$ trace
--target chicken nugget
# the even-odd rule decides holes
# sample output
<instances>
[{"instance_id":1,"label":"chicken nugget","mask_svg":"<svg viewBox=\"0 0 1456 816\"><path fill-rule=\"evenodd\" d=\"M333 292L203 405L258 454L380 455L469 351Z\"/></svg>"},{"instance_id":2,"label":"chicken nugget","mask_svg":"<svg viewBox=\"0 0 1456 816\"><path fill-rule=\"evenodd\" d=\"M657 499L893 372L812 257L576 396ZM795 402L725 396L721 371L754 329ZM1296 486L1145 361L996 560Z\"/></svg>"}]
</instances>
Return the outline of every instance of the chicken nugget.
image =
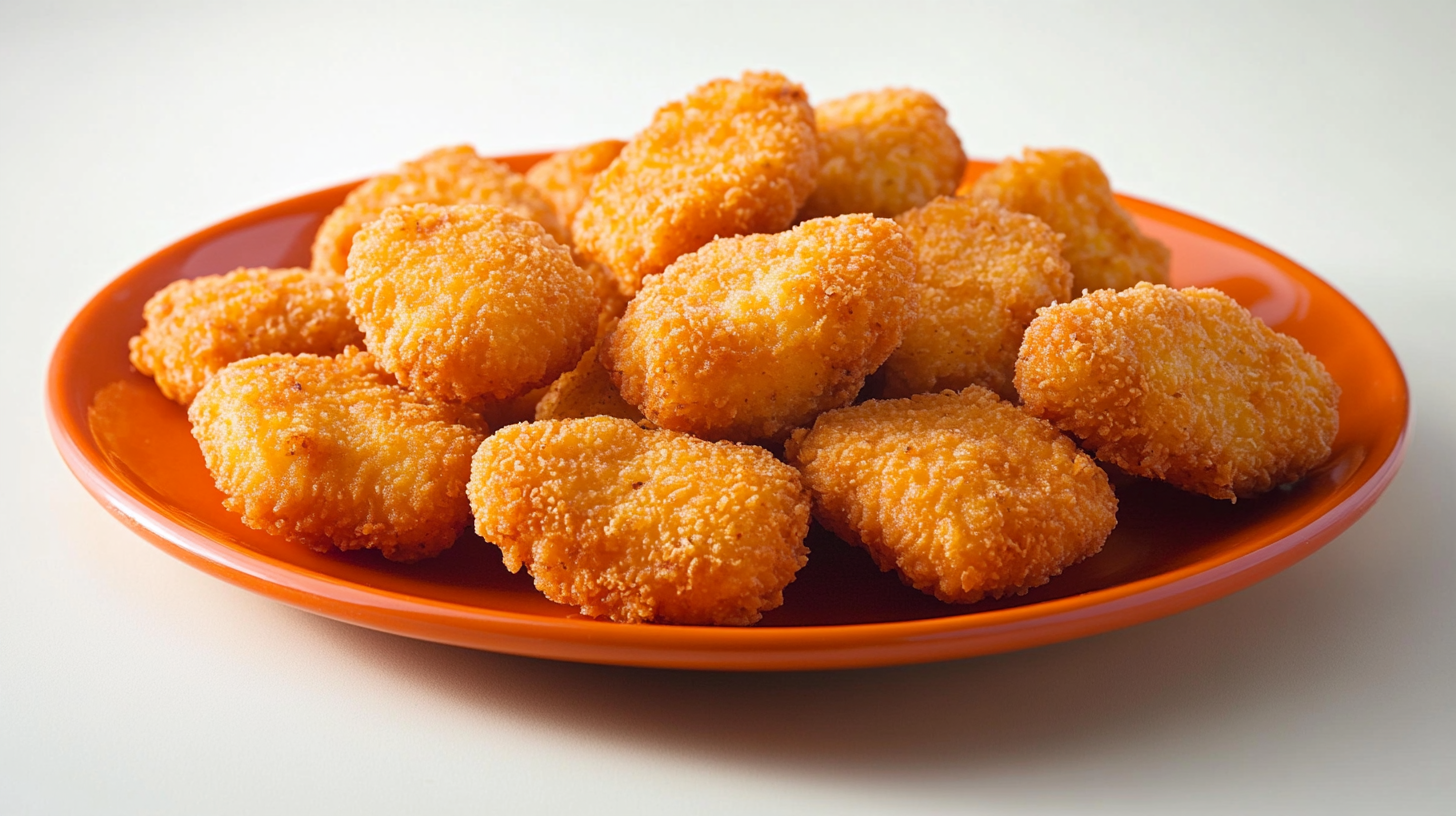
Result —
<instances>
[{"instance_id":1,"label":"chicken nugget","mask_svg":"<svg viewBox=\"0 0 1456 816\"><path fill-rule=\"evenodd\" d=\"M1170 252L1164 244L1143 234L1126 211L1116 202L1108 179L1096 161L1088 155L1072 150L1040 150L1027 148L1021 161L1010 157L979 178L970 188L959 191L977 199L995 201L1012 210L1037 216L1064 236L1062 250L1072 269L1074 296L1086 290L1123 289L1143 281L1166 284L1169 279Z\"/></svg>"},{"instance_id":2,"label":"chicken nugget","mask_svg":"<svg viewBox=\"0 0 1456 816\"><path fill-rule=\"evenodd\" d=\"M1327 458L1338 427L1338 388L1321 363L1294 339L1274 331L1225 294L1213 289L1173 289L1144 283L1120 292L1104 290L1042 310L1027 330L1017 364L1015 384L1027 411L1078 437L1097 457L1133 474L1164 480L1185 490L1224 499L1248 496L1296 480Z\"/></svg>"},{"instance_id":3,"label":"chicken nugget","mask_svg":"<svg viewBox=\"0 0 1456 816\"><path fill-rule=\"evenodd\" d=\"M551 238L538 223L491 205L415 205L391 208L360 231L351 251L346 279L350 309L364 333L366 346L404 387L441 399L465 401L485 396L504 401L546 384L575 366L592 341L600 306L591 277L574 264L570 252Z\"/></svg>"},{"instance_id":4,"label":"chicken nugget","mask_svg":"<svg viewBox=\"0 0 1456 816\"><path fill-rule=\"evenodd\" d=\"M1036 217L1012 212L993 203L943 197L895 218L915 246L918 265L919 315L906 331L904 341L880 369L884 378L883 397L900 397L980 384L1014 400L1012 376L1022 334L1039 307L1070 299L1072 277L1068 263L1061 257L1058 235Z\"/></svg>"},{"instance_id":5,"label":"chicken nugget","mask_svg":"<svg viewBox=\"0 0 1456 816\"><path fill-rule=\"evenodd\" d=\"M865 214L810 220L785 233L720 239L678 260L662 274L650 279L599 352L624 398L657 425L711 439L766 440L811 421L823 411L850 403L868 375L892 353L916 312L915 264L912 244L895 222Z\"/></svg>"},{"instance_id":6,"label":"chicken nugget","mask_svg":"<svg viewBox=\"0 0 1456 816\"><path fill-rule=\"evenodd\" d=\"M622 398L606 369L598 361L598 346L594 346L585 353L575 369L562 375L548 388L535 407L535 420L583 418L597 416L617 417L635 421L643 419L642 413Z\"/></svg>"},{"instance_id":7,"label":"chicken nugget","mask_svg":"<svg viewBox=\"0 0 1456 816\"><path fill-rule=\"evenodd\" d=\"M249 526L325 552L331 545L341 550L376 548L388 559L411 562L449 548L471 519L466 491L472 455L486 435L475 413L461 406L429 402L396 386L369 354L350 349L338 357L273 355L254 357L228 366L207 382L189 409L192 430L219 489L228 496L223 503Z\"/></svg>"},{"instance_id":8,"label":"chicken nugget","mask_svg":"<svg viewBox=\"0 0 1456 816\"><path fill-rule=\"evenodd\" d=\"M803 219L852 213L869 213L889 218L943 195L950 195L961 181L967 161L957 134L949 125L946 112L932 95L916 90L893 88L856 94L816 105L815 114L821 141L821 163L816 186L799 216Z\"/></svg>"},{"instance_id":9,"label":"chicken nugget","mask_svg":"<svg viewBox=\"0 0 1456 816\"><path fill-rule=\"evenodd\" d=\"M608 267L629 295L639 289L644 278L658 273L683 254L694 251L719 236L777 232L788 228L812 189L820 166L813 111L802 88L776 73L745 73L741 80L718 79L699 88L682 101L661 107L650 126L626 144L618 158L596 177L572 227L576 245L585 256Z\"/></svg>"},{"instance_id":10,"label":"chicken nugget","mask_svg":"<svg viewBox=\"0 0 1456 816\"><path fill-rule=\"evenodd\" d=\"M428 203L441 205L471 203L494 205L538 222L557 240L566 242L568 234L550 203L520 175L501 164L478 156L470 145L437 149L414 161L406 163L396 172L379 175L365 182L349 193L344 202L325 219L316 234L312 249L312 269L343 274L354 238L359 229L390 207L409 204Z\"/></svg>"},{"instance_id":11,"label":"chicken nugget","mask_svg":"<svg viewBox=\"0 0 1456 816\"><path fill-rule=\"evenodd\" d=\"M809 498L797 473L758 447L711 442L667 431L645 429L623 418L598 417L513 425L486 440L474 457L469 494L479 536L500 547L505 565L514 573L525 566L542 592L553 601L579 607L583 613L623 622L740 625L756 622L764 612L782 605L782 592L806 562Z\"/></svg>"},{"instance_id":12,"label":"chicken nugget","mask_svg":"<svg viewBox=\"0 0 1456 816\"><path fill-rule=\"evenodd\" d=\"M347 346L360 343L363 337L348 311L343 277L300 269L240 268L229 273L173 282L156 293L144 306L145 328L129 342L131 364L142 374L153 377L163 394L186 407L211 376L232 362L261 354L286 353L338 354Z\"/></svg>"},{"instance_id":13,"label":"chicken nugget","mask_svg":"<svg viewBox=\"0 0 1456 816\"><path fill-rule=\"evenodd\" d=\"M1050 580L1069 566L1098 552L1116 523L1117 502L1105 473L1069 439L1046 422L1028 416L987 390L973 385L963 391L865 403L821 415L810 430L797 430L786 444L787 459L801 471L813 494L814 518L841 538L866 549L883 571L896 570L905 583L946 602L967 603L1023 593Z\"/></svg>"},{"instance_id":14,"label":"chicken nugget","mask_svg":"<svg viewBox=\"0 0 1456 816\"><path fill-rule=\"evenodd\" d=\"M593 179L613 161L621 151L626 142L613 139L600 141L569 150L559 152L539 162L527 171L525 178L555 209L560 223L569 230L576 213L585 199Z\"/></svg>"}]
</instances>

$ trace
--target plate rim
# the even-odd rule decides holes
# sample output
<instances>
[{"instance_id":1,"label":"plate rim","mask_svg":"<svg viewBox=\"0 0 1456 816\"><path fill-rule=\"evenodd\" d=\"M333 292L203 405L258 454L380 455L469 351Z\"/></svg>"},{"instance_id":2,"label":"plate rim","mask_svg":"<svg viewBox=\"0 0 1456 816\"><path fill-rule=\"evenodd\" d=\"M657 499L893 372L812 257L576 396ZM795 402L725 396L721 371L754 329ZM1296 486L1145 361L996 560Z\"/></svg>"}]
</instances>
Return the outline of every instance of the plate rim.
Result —
<instances>
[{"instance_id":1,"label":"plate rim","mask_svg":"<svg viewBox=\"0 0 1456 816\"><path fill-rule=\"evenodd\" d=\"M134 532L188 565L238 586L313 613L397 635L498 652L580 662L649 667L724 670L803 670L898 665L976 656L1044 645L1143 623L1226 596L1291 566L1346 530L1370 508L1393 480L1407 452L1411 412L1408 380L1391 346L1368 316L1337 288L1277 251L1213 222L1144 199L1117 195L1130 210L1252 253L1297 278L1308 278L1334 292L1369 328L1398 378L1401 427L1391 449L1368 478L1339 487L1334 505L1278 539L1235 549L1135 581L1022 606L903 621L772 627L652 626L534 615L421 597L343 580L213 537L172 517L150 493L107 459L87 427L68 411L68 361L82 342L81 327L105 308L110 294L164 258L237 228L311 207L307 203L346 193L358 181L292 196L212 224L161 248L108 282L72 317L53 349L46 376L46 415L51 435L64 462L93 498ZM530 164L549 152L497 158L516 165Z\"/></svg>"}]
</instances>

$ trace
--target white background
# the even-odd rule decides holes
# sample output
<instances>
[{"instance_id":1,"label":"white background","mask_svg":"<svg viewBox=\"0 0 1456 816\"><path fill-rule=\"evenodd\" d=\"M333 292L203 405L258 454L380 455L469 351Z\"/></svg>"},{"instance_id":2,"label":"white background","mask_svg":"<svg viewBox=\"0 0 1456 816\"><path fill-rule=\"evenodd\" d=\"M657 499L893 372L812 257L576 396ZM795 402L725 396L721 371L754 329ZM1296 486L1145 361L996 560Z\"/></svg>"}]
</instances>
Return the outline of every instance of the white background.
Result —
<instances>
[{"instance_id":1,"label":"white background","mask_svg":"<svg viewBox=\"0 0 1456 816\"><path fill-rule=\"evenodd\" d=\"M291 2L275 4L4 4L0 9L0 317L4 353L0 563L0 813L881 813L1451 812L1456 806L1456 465L1456 388L1452 384L1456 212L1456 7L1451 4L914 4L409 4ZM634 133L658 106L706 79L773 67L804 83L816 100L887 85L917 85L942 99L970 154L995 159L1027 145L1074 145L1098 155L1120 189L1218 221L1283 251L1331 281L1375 319L1399 354L1414 391L1414 437L1404 469L1380 503L1350 531L1289 571L1217 603L1132 629L1026 652L928 666L832 673L732 675L588 667L479 653L384 635L304 614L197 573L135 537L86 496L55 455L42 418L43 368L64 324L100 286L148 254L212 222L281 198L376 172L439 145L470 140L485 154L533 151Z\"/></svg>"}]
</instances>

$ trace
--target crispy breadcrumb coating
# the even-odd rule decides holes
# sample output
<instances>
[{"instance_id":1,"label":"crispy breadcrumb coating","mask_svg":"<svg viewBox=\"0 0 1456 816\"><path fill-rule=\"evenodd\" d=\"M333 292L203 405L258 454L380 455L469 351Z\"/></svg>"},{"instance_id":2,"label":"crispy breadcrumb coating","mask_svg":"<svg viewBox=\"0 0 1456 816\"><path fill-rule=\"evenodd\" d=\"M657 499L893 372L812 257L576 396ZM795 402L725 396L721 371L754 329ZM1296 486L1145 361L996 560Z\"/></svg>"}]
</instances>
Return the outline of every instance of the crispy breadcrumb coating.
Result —
<instances>
[{"instance_id":1,"label":"crispy breadcrumb coating","mask_svg":"<svg viewBox=\"0 0 1456 816\"><path fill-rule=\"evenodd\" d=\"M617 157L626 143L612 138L554 154L531 167L525 175L526 180L554 207L561 224L569 229L577 211L585 199L593 179Z\"/></svg>"},{"instance_id":2,"label":"crispy breadcrumb coating","mask_svg":"<svg viewBox=\"0 0 1456 816\"><path fill-rule=\"evenodd\" d=\"M1298 479L1329 456L1338 425L1339 389L1320 362L1292 338L1275 332L1222 292L1212 289L1173 289L1144 283L1120 292L1104 290L1043 310L1027 330L1014 380L1027 411L1076 436L1101 459L1137 475L1162 479L1186 490L1224 499L1249 496Z\"/></svg>"},{"instance_id":3,"label":"crispy breadcrumb coating","mask_svg":"<svg viewBox=\"0 0 1456 816\"><path fill-rule=\"evenodd\" d=\"M629 298L620 289L614 276L603 266L595 262L583 261L575 255L579 265L591 277L599 303L597 336L601 337L609 324L614 326L617 320L624 314Z\"/></svg>"},{"instance_id":4,"label":"crispy breadcrumb coating","mask_svg":"<svg viewBox=\"0 0 1456 816\"><path fill-rule=\"evenodd\" d=\"M977 199L996 201L1011 210L1035 215L1063 235L1063 254L1072 266L1074 296L1086 290L1123 289L1143 281L1166 284L1169 279L1170 252L1164 244L1143 234L1126 211L1117 202L1105 173L1091 156L1072 150L1040 150L1027 148L1021 161L1010 157L979 178L966 193Z\"/></svg>"},{"instance_id":5,"label":"crispy breadcrumb coating","mask_svg":"<svg viewBox=\"0 0 1456 816\"><path fill-rule=\"evenodd\" d=\"M658 426L711 439L767 440L813 420L820 412L850 403L870 373L890 355L916 313L915 264L911 242L894 222L864 214L807 221L787 233L719 239L680 259L661 275L650 279L599 352L624 398Z\"/></svg>"},{"instance_id":6,"label":"crispy breadcrumb coating","mask_svg":"<svg viewBox=\"0 0 1456 816\"><path fill-rule=\"evenodd\" d=\"M392 560L414 561L446 550L471 520L466 492L472 455L486 435L476 414L460 406L431 403L396 386L388 375L378 370L371 355L351 349L337 357L271 355L251 358L223 368L200 392L189 410L192 430L219 489L228 495L224 504L251 527L304 544L316 550L374 548Z\"/></svg>"},{"instance_id":7,"label":"crispy breadcrumb coating","mask_svg":"<svg viewBox=\"0 0 1456 816\"><path fill-rule=\"evenodd\" d=\"M684 101L671 103L658 110L652 123L625 146L616 160L596 177L574 223L573 234L579 251L610 269L628 294L638 291L645 277L657 274L683 254L694 251L719 236L777 232L788 228L815 184L819 163L813 111L802 88L776 73L745 73L740 80L718 79L695 90Z\"/></svg>"},{"instance_id":8,"label":"crispy breadcrumb coating","mask_svg":"<svg viewBox=\"0 0 1456 816\"><path fill-rule=\"evenodd\" d=\"M585 353L575 369L562 375L547 390L535 407L535 420L584 418L595 416L611 416L635 421L643 419L642 413L622 398L606 369L597 360L598 346L594 346Z\"/></svg>"},{"instance_id":9,"label":"crispy breadcrumb coating","mask_svg":"<svg viewBox=\"0 0 1456 816\"><path fill-rule=\"evenodd\" d=\"M261 354L280 353L338 354L348 345L362 343L362 335L348 311L343 277L300 269L240 268L229 273L173 282L156 293L144 306L145 328L129 342L131 364L142 374L153 377L162 393L186 407L211 376L232 362Z\"/></svg>"},{"instance_id":10,"label":"crispy breadcrumb coating","mask_svg":"<svg viewBox=\"0 0 1456 816\"><path fill-rule=\"evenodd\" d=\"M782 591L806 562L809 498L797 473L758 447L710 442L663 430L648 430L622 418L596 417L510 426L486 440L474 457L469 494L479 536L500 547L505 565L514 573L524 565L541 591L554 601L579 607L583 613L623 622L742 625L758 621L763 612L782 605Z\"/></svg>"},{"instance_id":11,"label":"crispy breadcrumb coating","mask_svg":"<svg viewBox=\"0 0 1456 816\"><path fill-rule=\"evenodd\" d=\"M591 277L574 264L570 252L550 237L538 223L491 205L416 205L392 208L360 231L350 255L347 283L350 309L364 333L367 347L404 387L438 398L464 401L486 396L505 401L551 381L574 366L592 342L600 306Z\"/></svg>"},{"instance_id":12,"label":"crispy breadcrumb coating","mask_svg":"<svg viewBox=\"0 0 1456 816\"><path fill-rule=\"evenodd\" d=\"M967 161L957 134L949 125L946 112L932 95L917 90L893 88L856 94L816 105L815 114L821 141L821 164L816 186L799 216L804 219L853 213L869 213L889 218L943 195L950 195L961 181Z\"/></svg>"},{"instance_id":13,"label":"crispy breadcrumb coating","mask_svg":"<svg viewBox=\"0 0 1456 816\"><path fill-rule=\"evenodd\" d=\"M436 149L417 160L405 163L398 171L374 177L350 192L343 203L326 218L315 237L312 250L312 269L343 274L355 235L361 227L377 218L385 209L400 205L426 203L443 205L469 203L494 205L540 223L555 239L565 242L568 235L553 206L523 177L501 164L478 156L470 145Z\"/></svg>"},{"instance_id":14,"label":"crispy breadcrumb coating","mask_svg":"<svg viewBox=\"0 0 1456 816\"><path fill-rule=\"evenodd\" d=\"M1072 277L1069 266L1060 253L1058 235L1036 217L1012 212L993 203L943 197L896 217L915 247L918 265L919 315L905 332L904 341L882 367L885 397L899 397L981 385L1013 400L1012 375L1022 335L1039 307L1070 299Z\"/></svg>"},{"instance_id":15,"label":"crispy breadcrumb coating","mask_svg":"<svg viewBox=\"0 0 1456 816\"><path fill-rule=\"evenodd\" d=\"M821 415L810 430L797 430L786 445L787 459L801 470L813 494L815 518L844 540L866 548L883 571L896 570L905 583L944 601L963 603L1018 594L1047 582L1066 567L1098 552L1115 525L1117 503L1105 472L1046 421L1030 418L986 389L972 386L962 391L866 403Z\"/></svg>"}]
</instances>

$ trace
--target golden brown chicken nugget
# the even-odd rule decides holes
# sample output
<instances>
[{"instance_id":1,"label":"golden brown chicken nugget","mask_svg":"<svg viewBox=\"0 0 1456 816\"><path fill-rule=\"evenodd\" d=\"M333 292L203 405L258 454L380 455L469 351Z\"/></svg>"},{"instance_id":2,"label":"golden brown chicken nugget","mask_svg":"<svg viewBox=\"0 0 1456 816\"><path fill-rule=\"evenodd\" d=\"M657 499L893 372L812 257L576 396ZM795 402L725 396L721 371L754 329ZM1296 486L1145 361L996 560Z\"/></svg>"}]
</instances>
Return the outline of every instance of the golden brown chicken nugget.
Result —
<instances>
[{"instance_id":1,"label":"golden brown chicken nugget","mask_svg":"<svg viewBox=\"0 0 1456 816\"><path fill-rule=\"evenodd\" d=\"M550 237L538 223L493 206L420 204L389 209L359 232L350 256L346 279L350 308L364 334L367 347L404 387L441 399L465 401L484 396L506 401L547 383L574 367L592 341L600 305L590 276L574 264L570 252Z\"/></svg>"},{"instance_id":2,"label":"golden brown chicken nugget","mask_svg":"<svg viewBox=\"0 0 1456 816\"><path fill-rule=\"evenodd\" d=\"M943 197L895 218L915 246L918 265L919 315L905 332L904 340L881 368L886 398L959 389L974 383L991 389L1007 399L1016 397L1011 381L1022 334L1039 307L1070 299L1071 272L1060 252L1058 235L1036 217L1012 212L993 203Z\"/></svg>"},{"instance_id":3,"label":"golden brown chicken nugget","mask_svg":"<svg viewBox=\"0 0 1456 816\"><path fill-rule=\"evenodd\" d=\"M821 141L821 164L816 186L800 214L803 219L852 213L869 213L888 218L955 191L964 174L967 160L958 137L947 121L947 113L933 96L917 90L893 88L856 94L816 105L815 114Z\"/></svg>"},{"instance_id":4,"label":"golden brown chicken nugget","mask_svg":"<svg viewBox=\"0 0 1456 816\"><path fill-rule=\"evenodd\" d=\"M569 150L561 151L539 162L527 171L525 178L555 209L560 223L569 230L577 211L585 199L593 179L617 157L626 143L615 139L600 141Z\"/></svg>"},{"instance_id":5,"label":"golden brown chicken nugget","mask_svg":"<svg viewBox=\"0 0 1456 816\"><path fill-rule=\"evenodd\" d=\"M1027 148L1020 160L1009 158L979 178L965 193L977 199L995 201L1011 210L1037 216L1064 236L1063 253L1072 266L1074 297L1085 290L1124 289L1139 282L1168 283L1170 256L1167 246L1141 232L1129 214L1115 200L1110 183L1097 162L1088 155L1072 150L1040 150Z\"/></svg>"},{"instance_id":6,"label":"golden brown chicken nugget","mask_svg":"<svg viewBox=\"0 0 1456 816\"><path fill-rule=\"evenodd\" d=\"M811 421L821 412L850 403L868 375L890 355L916 314L915 264L911 242L893 221L862 214L807 221L787 233L719 239L677 261L661 275L650 279L599 352L624 398L657 425L711 439L766 440Z\"/></svg>"},{"instance_id":7,"label":"golden brown chicken nugget","mask_svg":"<svg viewBox=\"0 0 1456 816\"><path fill-rule=\"evenodd\" d=\"M379 549L389 559L411 562L447 549L471 520L466 492L471 458L487 431L474 413L460 406L429 402L396 386L375 364L371 355L350 349L338 357L274 355L255 357L230 365L209 380L188 410L193 432L228 509L240 514L245 525L321 550Z\"/></svg>"},{"instance_id":8,"label":"golden brown chicken nugget","mask_svg":"<svg viewBox=\"0 0 1456 816\"><path fill-rule=\"evenodd\" d=\"M1105 472L1048 422L1029 417L988 390L972 386L963 391L865 403L821 415L810 430L797 430L786 445L787 459L802 471L814 497L814 517L842 539L865 548L883 571L896 570L905 583L944 601L963 603L1018 594L1047 582L1067 567L1098 552L1115 525L1117 503Z\"/></svg>"},{"instance_id":9,"label":"golden brown chicken nugget","mask_svg":"<svg viewBox=\"0 0 1456 816\"><path fill-rule=\"evenodd\" d=\"M670 103L657 112L652 123L625 146L616 161L596 177L572 227L578 250L610 269L628 293L638 291L644 278L658 273L675 260L720 236L774 232L788 228L813 187L819 166L813 111L802 88L776 73L747 73L739 80L718 79L697 89L683 101Z\"/></svg>"},{"instance_id":10,"label":"golden brown chicken nugget","mask_svg":"<svg viewBox=\"0 0 1456 816\"><path fill-rule=\"evenodd\" d=\"M598 346L594 346L585 353L575 369L564 374L555 381L536 404L534 417L538 420L583 418L597 416L611 416L635 421L643 419L642 413L622 398L606 369L598 362Z\"/></svg>"},{"instance_id":11,"label":"golden brown chicken nugget","mask_svg":"<svg viewBox=\"0 0 1456 816\"><path fill-rule=\"evenodd\" d=\"M343 277L300 269L241 268L229 273L173 282L158 292L144 306L145 328L129 341L130 361L140 373L153 377L165 396L187 406L210 376L232 362L261 354L286 353L338 354L347 346L360 343L363 337L348 311Z\"/></svg>"},{"instance_id":12,"label":"golden brown chicken nugget","mask_svg":"<svg viewBox=\"0 0 1456 816\"><path fill-rule=\"evenodd\" d=\"M1076 436L1100 458L1134 474L1162 479L1186 490L1232 500L1296 480L1327 458L1338 426L1338 387L1317 359L1303 350L1297 340L1275 332L1222 292L1212 289L1173 289L1144 283L1123 291L1102 290L1043 310L1027 329L1014 379L1027 411Z\"/></svg>"},{"instance_id":13,"label":"golden brown chicken nugget","mask_svg":"<svg viewBox=\"0 0 1456 816\"><path fill-rule=\"evenodd\" d=\"M417 160L405 163L398 171L374 177L350 192L343 203L326 218L315 237L312 250L312 269L343 274L355 235L361 227L375 219L387 208L408 204L427 203L442 205L470 203L494 205L540 223L556 240L566 242L568 234L550 203L520 175L501 164L478 156L469 145L436 149Z\"/></svg>"},{"instance_id":14,"label":"golden brown chicken nugget","mask_svg":"<svg viewBox=\"0 0 1456 816\"><path fill-rule=\"evenodd\" d=\"M782 591L806 562L809 499L797 473L760 448L729 443L712 443L663 430L648 430L622 418L598 417L510 426L486 440L474 457L469 493L479 535L500 547L505 565L514 572L525 566L542 592L553 601L579 607L583 613L623 622L740 625L756 622L764 612L782 605Z\"/></svg>"}]
</instances>

